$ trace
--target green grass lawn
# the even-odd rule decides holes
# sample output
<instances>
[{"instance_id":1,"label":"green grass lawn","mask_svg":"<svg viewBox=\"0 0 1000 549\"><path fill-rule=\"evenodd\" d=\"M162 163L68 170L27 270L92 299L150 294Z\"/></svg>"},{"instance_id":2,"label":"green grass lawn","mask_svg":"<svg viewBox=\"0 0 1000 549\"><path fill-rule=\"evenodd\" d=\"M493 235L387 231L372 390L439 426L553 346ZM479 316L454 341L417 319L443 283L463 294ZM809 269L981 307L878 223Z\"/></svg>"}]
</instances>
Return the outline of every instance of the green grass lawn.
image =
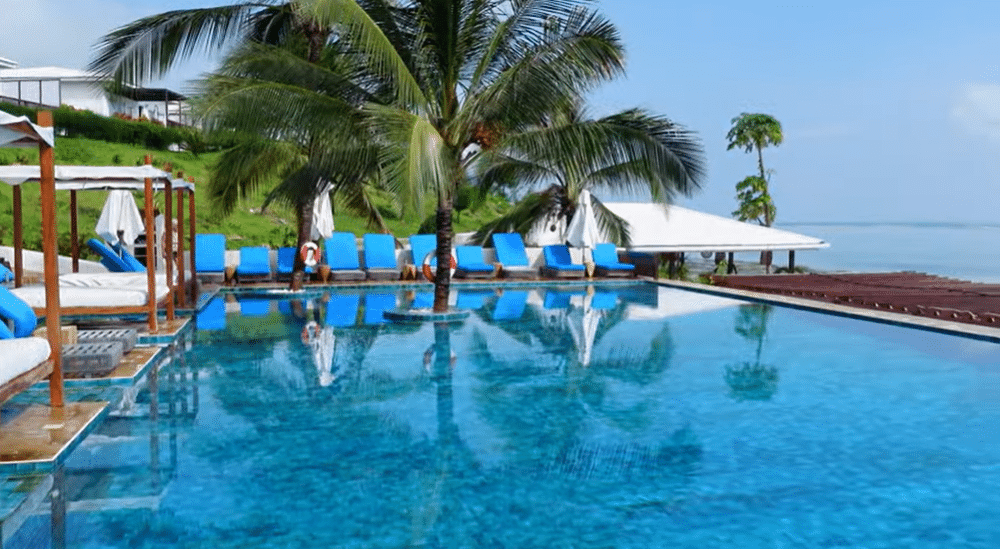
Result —
<instances>
[{"instance_id":1,"label":"green grass lawn","mask_svg":"<svg viewBox=\"0 0 1000 549\"><path fill-rule=\"evenodd\" d=\"M194 177L196 186L197 233L222 233L227 235L227 246L231 249L252 245L286 246L295 244L295 215L289 207L272 206L263 214L259 211L267 188L240 203L230 215L223 216L211 209L208 193L208 176L210 167L217 157L213 152L196 156L190 153L148 150L139 147L80 138L56 137L55 163L65 165L139 165L148 154L154 165L161 168L169 163L175 170ZM89 252L82 243L96 235L94 228L101 212L107 193L102 191L78 192L78 232L85 258ZM23 191L24 247L37 250L41 248L40 210L37 185L25 185ZM475 230L483 223L493 219L510 207L503 198L493 197L475 212L467 211L456 217L455 230L459 232ZM423 218L403 218L391 195L386 194L378 199L380 211L393 234L402 237L415 233ZM69 192L57 192L58 232L60 239L60 253L68 254L71 246L70 229ZM10 185L0 185L0 215L6 221L0 221L0 245L12 245L12 191ZM336 229L359 235L376 230L367 226L365 220L346 214L334 202ZM0 164L22 163L38 164L37 149L0 149ZM155 200L156 206L163 210L163 196L158 192ZM137 205L142 206L142 193L135 193Z\"/></svg>"}]
</instances>

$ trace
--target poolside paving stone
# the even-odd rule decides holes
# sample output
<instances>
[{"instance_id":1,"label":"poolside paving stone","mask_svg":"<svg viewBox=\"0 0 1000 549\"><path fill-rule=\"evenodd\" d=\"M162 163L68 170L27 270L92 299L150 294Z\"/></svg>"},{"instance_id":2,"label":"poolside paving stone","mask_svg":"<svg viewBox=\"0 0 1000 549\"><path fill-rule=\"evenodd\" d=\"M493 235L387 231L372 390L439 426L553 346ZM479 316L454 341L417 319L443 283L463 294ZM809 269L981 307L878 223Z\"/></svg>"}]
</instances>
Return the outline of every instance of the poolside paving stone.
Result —
<instances>
[{"instance_id":1,"label":"poolside paving stone","mask_svg":"<svg viewBox=\"0 0 1000 549\"><path fill-rule=\"evenodd\" d=\"M33 404L28 406L0 429L0 466L29 462L52 462L79 439L81 434L100 416L107 406L107 402L78 402L67 404L61 408Z\"/></svg>"}]
</instances>

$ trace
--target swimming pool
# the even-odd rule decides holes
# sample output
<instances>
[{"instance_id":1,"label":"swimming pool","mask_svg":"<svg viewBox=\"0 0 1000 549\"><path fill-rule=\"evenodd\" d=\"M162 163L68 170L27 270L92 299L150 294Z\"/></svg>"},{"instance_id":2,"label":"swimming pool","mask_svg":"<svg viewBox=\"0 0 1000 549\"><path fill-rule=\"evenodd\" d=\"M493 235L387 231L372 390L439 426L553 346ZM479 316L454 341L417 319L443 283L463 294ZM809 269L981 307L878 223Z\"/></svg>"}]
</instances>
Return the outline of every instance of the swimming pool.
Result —
<instances>
[{"instance_id":1,"label":"swimming pool","mask_svg":"<svg viewBox=\"0 0 1000 549\"><path fill-rule=\"evenodd\" d=\"M997 547L1000 541L994 513L1000 502L1000 348L992 343L719 298L646 284L465 289L454 293L453 302L474 312L461 324L384 324L378 311L429 299L423 289L349 290L290 300L231 294L203 310L192 343L126 399L126 404L73 452L54 479L66 505L43 505L3 544L8 547L73 547L616 547Z\"/></svg>"}]
</instances>

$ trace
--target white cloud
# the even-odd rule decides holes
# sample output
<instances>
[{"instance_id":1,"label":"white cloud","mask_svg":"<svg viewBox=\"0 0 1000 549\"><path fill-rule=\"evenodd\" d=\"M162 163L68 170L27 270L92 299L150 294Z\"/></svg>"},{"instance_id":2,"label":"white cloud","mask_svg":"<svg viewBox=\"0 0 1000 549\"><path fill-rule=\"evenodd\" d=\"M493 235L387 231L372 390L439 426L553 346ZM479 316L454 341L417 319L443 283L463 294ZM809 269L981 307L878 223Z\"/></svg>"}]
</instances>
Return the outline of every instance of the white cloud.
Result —
<instances>
[{"instance_id":1,"label":"white cloud","mask_svg":"<svg viewBox=\"0 0 1000 549\"><path fill-rule=\"evenodd\" d=\"M967 84L962 90L951 111L951 117L961 128L970 133L985 136L1000 141L1000 84Z\"/></svg>"}]
</instances>

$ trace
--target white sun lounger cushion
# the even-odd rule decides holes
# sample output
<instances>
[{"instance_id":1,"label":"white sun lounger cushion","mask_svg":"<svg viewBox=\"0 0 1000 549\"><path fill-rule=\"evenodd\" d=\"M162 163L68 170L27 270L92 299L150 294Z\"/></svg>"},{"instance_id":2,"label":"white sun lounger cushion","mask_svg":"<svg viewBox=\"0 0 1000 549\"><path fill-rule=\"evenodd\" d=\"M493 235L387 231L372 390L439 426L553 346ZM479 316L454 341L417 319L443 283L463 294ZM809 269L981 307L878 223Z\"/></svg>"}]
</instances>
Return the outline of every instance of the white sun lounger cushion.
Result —
<instances>
[{"instance_id":1,"label":"white sun lounger cushion","mask_svg":"<svg viewBox=\"0 0 1000 549\"><path fill-rule=\"evenodd\" d=\"M23 337L19 338L0 340L0 385L3 385L47 360L50 354L50 347L47 339L35 337Z\"/></svg>"},{"instance_id":2,"label":"white sun lounger cushion","mask_svg":"<svg viewBox=\"0 0 1000 549\"><path fill-rule=\"evenodd\" d=\"M147 304L147 291L129 287L105 288L60 287L60 307L120 307L141 306ZM26 286L10 290L13 294L20 298L33 308L40 309L45 307L45 286ZM157 297L158 301L167 295L167 287L157 287Z\"/></svg>"},{"instance_id":3,"label":"white sun lounger cushion","mask_svg":"<svg viewBox=\"0 0 1000 549\"><path fill-rule=\"evenodd\" d=\"M67 273L59 276L59 285L65 287L108 288L119 288L123 287L147 290L147 273L128 273ZM156 287L166 286L166 275L158 272L155 276L155 283Z\"/></svg>"}]
</instances>

